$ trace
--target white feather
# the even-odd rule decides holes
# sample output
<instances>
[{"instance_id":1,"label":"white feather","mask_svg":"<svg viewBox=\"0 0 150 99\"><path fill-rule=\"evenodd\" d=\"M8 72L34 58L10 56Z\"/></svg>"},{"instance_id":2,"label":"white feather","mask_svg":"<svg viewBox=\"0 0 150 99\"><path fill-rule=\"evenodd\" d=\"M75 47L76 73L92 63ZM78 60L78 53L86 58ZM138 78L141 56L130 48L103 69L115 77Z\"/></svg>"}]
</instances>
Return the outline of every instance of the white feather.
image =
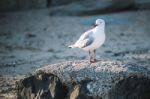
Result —
<instances>
[{"instance_id":1,"label":"white feather","mask_svg":"<svg viewBox=\"0 0 150 99\"><path fill-rule=\"evenodd\" d=\"M75 44L68 46L71 48L81 48L86 51L94 50L98 48L104 43L105 39L105 21L101 19L97 19L96 22L97 26L94 28L90 30L89 30L81 35L79 39L75 42ZM93 38L93 42L89 44L87 44L90 39L91 41L91 38Z\"/></svg>"}]
</instances>

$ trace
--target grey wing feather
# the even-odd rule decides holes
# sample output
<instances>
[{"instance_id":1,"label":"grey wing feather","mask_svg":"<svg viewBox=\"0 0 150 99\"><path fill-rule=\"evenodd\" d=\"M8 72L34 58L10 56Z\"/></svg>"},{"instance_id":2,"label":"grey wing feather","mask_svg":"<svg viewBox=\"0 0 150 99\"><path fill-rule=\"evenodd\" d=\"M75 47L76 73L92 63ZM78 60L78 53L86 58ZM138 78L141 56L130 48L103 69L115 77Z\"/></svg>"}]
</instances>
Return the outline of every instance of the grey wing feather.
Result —
<instances>
[{"instance_id":1,"label":"grey wing feather","mask_svg":"<svg viewBox=\"0 0 150 99\"><path fill-rule=\"evenodd\" d=\"M86 41L83 47L82 48L86 47L92 44L94 40L94 38L92 36L90 37L84 40L86 40Z\"/></svg>"},{"instance_id":2,"label":"grey wing feather","mask_svg":"<svg viewBox=\"0 0 150 99\"><path fill-rule=\"evenodd\" d=\"M86 47L90 45L94 42L93 33L93 31L88 31L86 32L82 35L81 35L79 39L75 44L77 47L82 48Z\"/></svg>"},{"instance_id":3,"label":"grey wing feather","mask_svg":"<svg viewBox=\"0 0 150 99\"><path fill-rule=\"evenodd\" d=\"M85 36L83 39L84 43L83 47L82 48L86 47L92 44L94 40L93 35L92 37L93 32L91 32L86 35Z\"/></svg>"}]
</instances>

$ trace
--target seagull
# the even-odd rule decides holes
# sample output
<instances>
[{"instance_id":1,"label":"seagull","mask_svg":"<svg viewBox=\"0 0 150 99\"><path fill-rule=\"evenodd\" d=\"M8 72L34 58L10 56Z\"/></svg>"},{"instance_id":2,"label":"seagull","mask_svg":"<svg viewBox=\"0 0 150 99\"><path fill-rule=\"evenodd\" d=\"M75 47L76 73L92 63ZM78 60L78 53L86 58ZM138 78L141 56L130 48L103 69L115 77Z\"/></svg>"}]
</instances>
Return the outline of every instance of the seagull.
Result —
<instances>
[{"instance_id":1,"label":"seagull","mask_svg":"<svg viewBox=\"0 0 150 99\"><path fill-rule=\"evenodd\" d=\"M96 49L103 45L105 41L105 21L102 19L97 19L95 23L94 28L91 29L83 33L77 41L72 45L68 46L70 48L80 48L88 52L89 52L90 59L90 63L94 63L97 62L96 57Z\"/></svg>"}]
</instances>

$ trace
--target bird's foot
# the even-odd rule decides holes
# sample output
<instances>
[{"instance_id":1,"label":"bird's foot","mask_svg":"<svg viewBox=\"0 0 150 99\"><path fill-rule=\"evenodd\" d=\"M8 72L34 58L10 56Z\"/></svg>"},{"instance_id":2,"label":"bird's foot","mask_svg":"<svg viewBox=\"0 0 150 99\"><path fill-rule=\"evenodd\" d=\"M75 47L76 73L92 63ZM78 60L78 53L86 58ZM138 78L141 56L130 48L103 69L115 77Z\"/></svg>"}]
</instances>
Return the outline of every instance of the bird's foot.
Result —
<instances>
[{"instance_id":1,"label":"bird's foot","mask_svg":"<svg viewBox=\"0 0 150 99\"><path fill-rule=\"evenodd\" d=\"M97 61L95 58L94 60L90 60L90 63L96 63Z\"/></svg>"}]
</instances>

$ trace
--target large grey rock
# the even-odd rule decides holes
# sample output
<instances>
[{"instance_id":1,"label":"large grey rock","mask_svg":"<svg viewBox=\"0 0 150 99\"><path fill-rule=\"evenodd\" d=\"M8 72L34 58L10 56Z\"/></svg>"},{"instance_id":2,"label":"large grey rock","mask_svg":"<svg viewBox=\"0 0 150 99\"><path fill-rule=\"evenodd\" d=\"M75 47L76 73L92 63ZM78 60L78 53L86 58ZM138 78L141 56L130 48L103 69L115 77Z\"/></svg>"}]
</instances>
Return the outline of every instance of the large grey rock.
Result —
<instances>
[{"instance_id":1,"label":"large grey rock","mask_svg":"<svg viewBox=\"0 0 150 99\"><path fill-rule=\"evenodd\" d=\"M35 96L40 91L41 93L41 89L47 89L51 90L51 89L48 85L54 86L52 89L54 89L57 91L55 84L51 84L51 82L57 82L56 85L59 81L60 90L59 91L63 97L60 99L66 99L64 98L71 99L149 99L150 97L150 71L148 67L140 66L138 64L126 63L119 61L102 60L96 63L91 64L90 65L88 61L85 60L81 60L83 61L71 61L58 64L49 65L39 69L35 71L31 77L27 78L19 83L18 92L18 97L22 96L22 97L26 94L30 97L34 94ZM36 81L35 80L33 84L33 79L39 75L40 73L44 73L45 75L41 76L45 78L45 77L49 78L53 74L54 77L59 78L60 80L60 83L59 80L54 81L54 79L50 79L42 82L42 86L38 83L42 81L41 80ZM51 91L47 92L51 95ZM27 98L30 99L36 99L36 98ZM36 92L32 91L36 89ZM48 97L52 98L50 96L50 95L46 97ZM30 87L27 86L29 83ZM42 98L37 98L39 99L44 99ZM26 90L26 89L30 89L31 90ZM53 98L51 99L56 99L57 98ZM19 98L22 99L24 98Z\"/></svg>"}]
</instances>

